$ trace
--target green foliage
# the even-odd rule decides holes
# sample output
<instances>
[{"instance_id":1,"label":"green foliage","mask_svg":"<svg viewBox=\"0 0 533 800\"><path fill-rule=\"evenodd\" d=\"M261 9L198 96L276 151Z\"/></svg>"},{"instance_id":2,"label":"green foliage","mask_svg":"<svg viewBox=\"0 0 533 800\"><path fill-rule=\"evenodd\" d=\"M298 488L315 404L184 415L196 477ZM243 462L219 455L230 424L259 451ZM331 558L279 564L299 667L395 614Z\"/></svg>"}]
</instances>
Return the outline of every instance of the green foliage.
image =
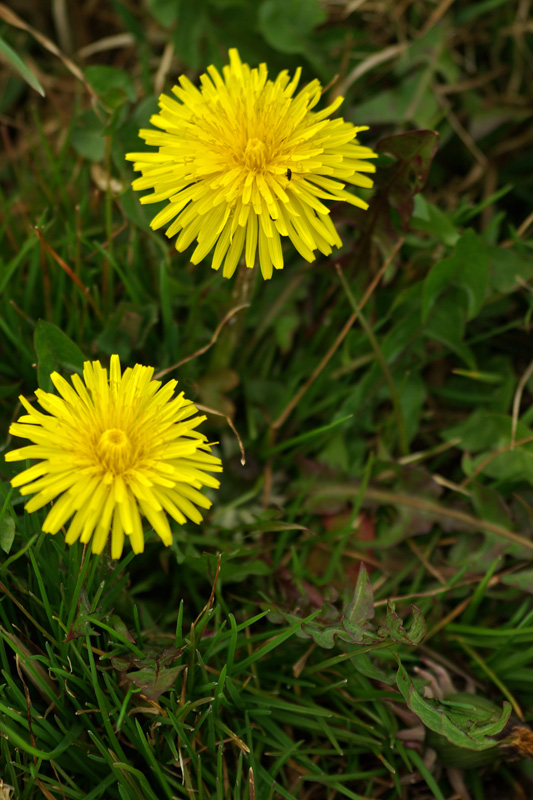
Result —
<instances>
[{"instance_id":1,"label":"green foliage","mask_svg":"<svg viewBox=\"0 0 533 800\"><path fill-rule=\"evenodd\" d=\"M492 738L503 730L509 719L512 710L510 703L505 703L502 712L477 705L474 697L468 704L452 700L446 704L425 700L417 691L403 667L399 666L397 677L397 684L408 706L424 724L428 728L438 734L457 747L469 750L481 751L496 748L496 741Z\"/></svg>"},{"instance_id":2,"label":"green foliage","mask_svg":"<svg viewBox=\"0 0 533 800\"><path fill-rule=\"evenodd\" d=\"M416 0L387 15L376 4L269 0L147 0L142 5L114 0L107 9L54 10L53 19L31 0L41 37L11 23L2 28L0 48L8 64L2 104L0 299L0 420L4 451L16 445L7 430L19 413L17 395L30 398L37 387L54 392L49 374L81 371L84 360L119 353L124 365L151 364L208 410L207 431L224 463L221 490L203 526L176 526L169 550L148 530L145 554L112 562L40 532L46 509L27 515L20 492L9 487L13 464L0 469L0 777L17 798L258 800L384 797L441 800L455 793L445 769L458 766L471 798L493 800L531 795L531 765L508 743L513 729L532 720L533 382L531 365L533 160L528 131L531 90L522 35L528 29L515 2L452 3L438 21L439 4ZM249 64L267 61L270 74L303 67L302 83L318 77L326 87L323 105L343 93L342 116L369 129L359 139L380 153L368 212L335 205L331 215L344 243L339 252L308 265L287 248L284 268L267 284L257 282L231 362L221 369L214 340L232 326L222 321L235 305L234 285L211 271L207 262L194 266L149 224L152 209L137 203L124 153L144 149L137 132L157 109L156 90L168 92L182 72L194 82L211 62L221 68L232 45ZM246 451L244 466L238 441L223 415L230 415ZM423 726L419 750L411 747L414 726Z\"/></svg>"},{"instance_id":3,"label":"green foliage","mask_svg":"<svg viewBox=\"0 0 533 800\"><path fill-rule=\"evenodd\" d=\"M297 631L297 635L311 638L320 647L331 649L342 643L364 645L358 650L350 649L351 656L355 656L398 643L415 646L421 643L426 633L426 624L418 608L412 607L412 623L407 629L395 610L393 602L387 605L386 618L378 628L370 623L374 616L374 604L372 588L364 564L362 564L352 599L339 618L332 606L326 607L326 611L320 616L314 615L310 622L296 614L278 609L270 618L274 621L278 618L284 618L288 623L300 622L300 627Z\"/></svg>"},{"instance_id":4,"label":"green foliage","mask_svg":"<svg viewBox=\"0 0 533 800\"><path fill-rule=\"evenodd\" d=\"M14 70L16 70L31 87L37 91L40 95L45 96L45 91L37 78L24 62L8 43L2 38L0 38L0 52Z\"/></svg>"},{"instance_id":5,"label":"green foliage","mask_svg":"<svg viewBox=\"0 0 533 800\"><path fill-rule=\"evenodd\" d=\"M458 240L452 256L436 263L432 268L424 284L422 303L422 318L425 323L431 311L444 291L449 286L455 286L463 290L465 294L464 310L468 319L475 317L480 313L485 299L488 278L489 266L488 259L484 245L474 231L467 229Z\"/></svg>"},{"instance_id":6,"label":"green foliage","mask_svg":"<svg viewBox=\"0 0 533 800\"><path fill-rule=\"evenodd\" d=\"M420 130L394 135L381 140L376 149L377 153L393 157L392 163L383 165L376 178L376 190L372 206L374 229L370 230L388 255L397 239L397 234L394 224L392 210L396 211L400 218L402 231L408 231L414 205L414 198L426 184L431 164L438 147L438 134L434 131L424 131Z\"/></svg>"},{"instance_id":7,"label":"green foliage","mask_svg":"<svg viewBox=\"0 0 533 800\"><path fill-rule=\"evenodd\" d=\"M268 44L275 49L285 53L300 53L305 54L309 46L309 40L315 28L326 21L327 15L318 0L265 0L260 5L258 12L258 25Z\"/></svg>"},{"instance_id":8,"label":"green foliage","mask_svg":"<svg viewBox=\"0 0 533 800\"><path fill-rule=\"evenodd\" d=\"M40 319L35 328L34 335L34 346L38 361L38 378L39 386L46 391L51 391L53 386L49 375L61 368L71 371L81 372L85 358L79 347L73 342L56 326Z\"/></svg>"}]
</instances>

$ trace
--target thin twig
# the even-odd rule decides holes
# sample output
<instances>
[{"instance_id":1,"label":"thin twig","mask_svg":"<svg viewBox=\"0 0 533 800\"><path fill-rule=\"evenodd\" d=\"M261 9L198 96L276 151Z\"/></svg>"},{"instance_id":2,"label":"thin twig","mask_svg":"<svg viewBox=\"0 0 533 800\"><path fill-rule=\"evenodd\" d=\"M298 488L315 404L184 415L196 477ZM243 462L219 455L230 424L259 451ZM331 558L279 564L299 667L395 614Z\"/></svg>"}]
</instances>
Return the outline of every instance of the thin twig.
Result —
<instances>
[{"instance_id":1,"label":"thin twig","mask_svg":"<svg viewBox=\"0 0 533 800\"><path fill-rule=\"evenodd\" d=\"M245 452L241 438L238 433L231 418L226 414L215 409L199 404L195 404L197 409L215 415L219 416L224 417L227 423L234 433L237 439L241 453L241 465L244 466L246 462Z\"/></svg>"},{"instance_id":2,"label":"thin twig","mask_svg":"<svg viewBox=\"0 0 533 800\"><path fill-rule=\"evenodd\" d=\"M155 376L156 380L177 369L189 361L200 356L211 348L215 344L222 329L227 322L236 314L244 308L249 307L250 303L245 303L232 308L224 317L215 330L209 343L174 365L164 370L158 372Z\"/></svg>"}]
</instances>

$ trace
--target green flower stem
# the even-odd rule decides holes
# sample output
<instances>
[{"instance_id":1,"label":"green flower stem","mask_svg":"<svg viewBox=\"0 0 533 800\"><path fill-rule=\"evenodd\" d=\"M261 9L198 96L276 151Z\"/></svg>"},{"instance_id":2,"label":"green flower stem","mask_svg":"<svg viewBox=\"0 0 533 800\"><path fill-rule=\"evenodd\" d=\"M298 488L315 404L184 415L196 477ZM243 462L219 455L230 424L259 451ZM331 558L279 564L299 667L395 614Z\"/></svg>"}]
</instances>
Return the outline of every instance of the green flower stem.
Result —
<instances>
[{"instance_id":1,"label":"green flower stem","mask_svg":"<svg viewBox=\"0 0 533 800\"><path fill-rule=\"evenodd\" d=\"M109 314L113 307L114 283L114 274L111 262L113 255L113 198L111 188L112 153L111 152L112 138L110 135L106 137L105 150L105 162L107 178L107 186L105 194L105 210L106 248L110 257L109 259L104 259L102 267L102 303Z\"/></svg>"},{"instance_id":2,"label":"green flower stem","mask_svg":"<svg viewBox=\"0 0 533 800\"><path fill-rule=\"evenodd\" d=\"M213 349L211 360L211 368L217 370L226 368L231 364L234 353L237 347L242 341L242 337L246 315L246 307L233 316L223 328ZM243 259L239 265L237 272L231 300L231 308L244 305L250 305L257 274L259 267L247 268Z\"/></svg>"},{"instance_id":3,"label":"green flower stem","mask_svg":"<svg viewBox=\"0 0 533 800\"><path fill-rule=\"evenodd\" d=\"M399 446L403 456L408 455L409 450L404 418L398 393L388 365L385 359L371 327L364 316L352 293L340 268L336 268L350 303L368 339L380 366L388 386L396 420L398 431Z\"/></svg>"}]
</instances>

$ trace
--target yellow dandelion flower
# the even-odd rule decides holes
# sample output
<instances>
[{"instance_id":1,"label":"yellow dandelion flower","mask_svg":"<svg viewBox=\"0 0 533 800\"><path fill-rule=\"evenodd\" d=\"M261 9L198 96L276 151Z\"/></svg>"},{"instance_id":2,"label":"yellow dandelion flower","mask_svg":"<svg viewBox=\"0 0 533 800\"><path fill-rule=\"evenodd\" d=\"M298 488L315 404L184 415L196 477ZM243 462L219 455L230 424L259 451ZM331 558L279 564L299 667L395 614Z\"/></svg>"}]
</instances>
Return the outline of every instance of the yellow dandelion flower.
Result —
<instances>
[{"instance_id":1,"label":"yellow dandelion flower","mask_svg":"<svg viewBox=\"0 0 533 800\"><path fill-rule=\"evenodd\" d=\"M163 386L160 381L152 380L154 368L138 365L121 373L119 356L112 355L109 373L97 361L84 363L83 379L75 373L72 377L72 385L55 371L50 377L59 395L36 390L37 401L47 414L37 411L22 395L19 399L28 413L10 426L10 434L30 440L34 444L6 453L6 461L40 459L38 463L18 474L11 482L24 495L33 494L25 507L30 513L54 501L41 529L54 535L73 516L65 538L67 543L92 541L92 552L101 553L111 531L111 555L115 560L121 556L126 533L135 554L144 551L144 540L141 516L146 518L166 546L172 543L172 534L167 514L182 525L187 518L198 524L203 518L197 507L208 509L212 503L199 491L203 486L218 488L219 481L207 473L222 471L221 460L213 455L205 436L195 429L206 418L198 416L196 406L181 393L173 398L177 381L171 380Z\"/></svg>"},{"instance_id":2,"label":"yellow dandelion flower","mask_svg":"<svg viewBox=\"0 0 533 800\"><path fill-rule=\"evenodd\" d=\"M258 250L260 268L265 279L272 278L273 268L283 269L282 237L288 237L299 253L308 261L314 261L316 249L327 256L342 243L323 200L343 200L366 210L368 204L345 188L346 183L370 189L373 181L363 173L375 172L375 166L367 160L378 157L370 148L360 145L355 135L368 127L357 127L341 118L329 119L344 100L340 97L322 111L313 111L321 97L322 87L316 79L294 96L302 69L291 79L286 69L274 81L267 79L267 66L263 63L252 69L241 61L237 49L231 49L222 77L214 66L209 66L197 89L185 75L172 90L177 101L164 94L159 98L160 112L150 119L157 130L140 130L140 135L148 145L158 147L158 152L131 153L126 156L143 175L132 183L135 190L154 189L153 193L141 198L141 203L169 201L150 223L154 230L171 222L165 234L169 237L179 233L175 248L182 252L196 239L197 245L190 259L196 265L215 247L211 267L218 270L223 263L223 277L232 277L244 250L246 267L253 268Z\"/></svg>"}]
</instances>

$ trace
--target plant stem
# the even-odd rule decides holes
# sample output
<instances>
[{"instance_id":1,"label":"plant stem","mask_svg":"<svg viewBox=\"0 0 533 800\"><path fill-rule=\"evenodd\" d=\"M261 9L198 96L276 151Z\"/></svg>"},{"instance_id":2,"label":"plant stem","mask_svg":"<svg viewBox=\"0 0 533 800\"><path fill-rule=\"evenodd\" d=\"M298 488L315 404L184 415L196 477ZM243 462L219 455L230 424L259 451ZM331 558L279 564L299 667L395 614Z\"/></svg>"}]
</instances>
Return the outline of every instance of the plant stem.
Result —
<instances>
[{"instance_id":1,"label":"plant stem","mask_svg":"<svg viewBox=\"0 0 533 800\"><path fill-rule=\"evenodd\" d=\"M223 369L228 367L232 361L233 355L239 343L242 343L242 336L247 309L243 309L232 317L222 330L214 349L211 359L211 367L215 369ZM243 259L238 268L231 300L231 308L244 305L250 305L256 278L257 268L247 268Z\"/></svg>"},{"instance_id":2,"label":"plant stem","mask_svg":"<svg viewBox=\"0 0 533 800\"><path fill-rule=\"evenodd\" d=\"M350 303L366 335L373 350L377 360L381 367L385 379L389 388L390 395L394 410L398 431L399 446L403 456L406 456L409 452L408 442L403 414L401 407L400 400L391 372L371 327L364 316L351 291L341 270L337 270Z\"/></svg>"}]
</instances>

